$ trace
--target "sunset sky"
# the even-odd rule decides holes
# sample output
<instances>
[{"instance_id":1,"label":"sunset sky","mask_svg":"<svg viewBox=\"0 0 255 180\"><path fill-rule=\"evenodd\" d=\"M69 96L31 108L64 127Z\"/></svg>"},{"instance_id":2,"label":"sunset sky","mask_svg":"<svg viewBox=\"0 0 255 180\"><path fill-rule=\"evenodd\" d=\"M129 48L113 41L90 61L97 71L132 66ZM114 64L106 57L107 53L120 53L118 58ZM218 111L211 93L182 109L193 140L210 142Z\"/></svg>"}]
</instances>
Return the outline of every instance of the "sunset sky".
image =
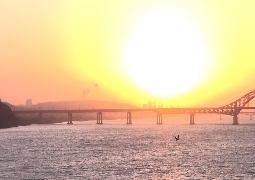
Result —
<instances>
[{"instance_id":1,"label":"sunset sky","mask_svg":"<svg viewBox=\"0 0 255 180\"><path fill-rule=\"evenodd\" d=\"M82 100L84 90L86 100L103 100L120 102L135 103L140 106L154 99L167 105L195 106L199 101L199 106L219 106L227 104L237 99L243 95L255 89L255 0L213 0L122 0L39 0L0 0L0 98L4 101L15 105L20 104L25 104L26 99L33 98L33 103L53 101L59 101ZM201 43L208 57L208 61L200 78L191 86L173 95L155 94L150 89L146 88L133 77L127 67L127 48L137 48L131 42L134 33L144 21L158 12L176 12L193 24L199 35ZM192 81L192 74L201 70L199 65L190 72L186 71L195 60L187 56L186 63L181 63L182 67L175 72L175 77L166 74L160 78L156 76L158 70L153 71L158 82L174 89L171 85L175 78L180 82L187 83L177 77L187 77L187 82ZM143 60L144 66L137 66L142 75L150 66ZM172 65L167 63L161 66L167 71L168 65L170 70ZM143 34L150 32L151 28L141 30ZM177 27L169 21L170 30ZM188 49L179 50L185 54ZM174 32L169 32L170 35L175 36ZM189 27L184 31L189 33ZM146 46L148 42L138 47ZM159 44L160 49L165 48ZM154 85L152 80L150 85Z\"/></svg>"}]
</instances>

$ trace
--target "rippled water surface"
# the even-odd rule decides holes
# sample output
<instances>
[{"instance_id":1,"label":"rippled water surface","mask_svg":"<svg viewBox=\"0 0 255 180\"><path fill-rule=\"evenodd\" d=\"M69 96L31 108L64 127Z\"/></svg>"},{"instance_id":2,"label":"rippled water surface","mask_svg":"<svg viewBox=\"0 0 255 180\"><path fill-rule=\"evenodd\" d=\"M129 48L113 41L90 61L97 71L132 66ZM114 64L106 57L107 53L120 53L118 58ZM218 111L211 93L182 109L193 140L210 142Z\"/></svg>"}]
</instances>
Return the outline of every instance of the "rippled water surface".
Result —
<instances>
[{"instance_id":1,"label":"rippled water surface","mask_svg":"<svg viewBox=\"0 0 255 180\"><path fill-rule=\"evenodd\" d=\"M231 120L209 120L196 122L196 125L189 125L188 122L176 123L165 120L163 125L155 125L156 119L151 120L133 120L133 125L126 125L124 120L107 121L103 121L104 125L96 125L95 121L77 122L73 125L67 125L66 123L47 125L34 125L0 130L1 135L0 142L0 179L255 179L255 122L248 120L240 120L241 125L231 125ZM179 134L181 139L176 142L173 136Z\"/></svg>"}]
</instances>

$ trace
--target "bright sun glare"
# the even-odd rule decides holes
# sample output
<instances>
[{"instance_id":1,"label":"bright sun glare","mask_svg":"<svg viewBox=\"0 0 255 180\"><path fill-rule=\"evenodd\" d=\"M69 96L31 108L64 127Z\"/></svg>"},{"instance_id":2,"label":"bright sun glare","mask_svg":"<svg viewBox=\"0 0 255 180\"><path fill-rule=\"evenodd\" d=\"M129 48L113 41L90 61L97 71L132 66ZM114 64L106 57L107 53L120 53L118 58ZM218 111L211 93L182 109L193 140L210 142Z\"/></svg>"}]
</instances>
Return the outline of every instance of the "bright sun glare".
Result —
<instances>
[{"instance_id":1,"label":"bright sun glare","mask_svg":"<svg viewBox=\"0 0 255 180\"><path fill-rule=\"evenodd\" d=\"M193 86L202 76L208 62L208 58L205 47L203 43L198 30L194 24L186 17L180 13L169 11L160 11L150 15L141 22L140 23L133 33L126 51L125 61L127 69L138 83L146 89L157 95L164 96L171 96L182 92Z\"/></svg>"}]
</instances>

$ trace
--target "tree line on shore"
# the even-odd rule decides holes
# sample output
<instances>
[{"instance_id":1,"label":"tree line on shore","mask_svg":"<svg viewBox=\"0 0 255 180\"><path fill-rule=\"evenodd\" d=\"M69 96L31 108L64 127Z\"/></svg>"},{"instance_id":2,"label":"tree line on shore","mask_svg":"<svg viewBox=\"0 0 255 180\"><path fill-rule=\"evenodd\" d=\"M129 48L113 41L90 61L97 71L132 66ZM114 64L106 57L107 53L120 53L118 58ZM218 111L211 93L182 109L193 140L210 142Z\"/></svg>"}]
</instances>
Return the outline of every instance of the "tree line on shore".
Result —
<instances>
[{"instance_id":1,"label":"tree line on shore","mask_svg":"<svg viewBox=\"0 0 255 180\"><path fill-rule=\"evenodd\" d=\"M15 115L14 113L9 106L1 102L0 103L0 128L4 128L17 127L19 124L18 119Z\"/></svg>"}]
</instances>

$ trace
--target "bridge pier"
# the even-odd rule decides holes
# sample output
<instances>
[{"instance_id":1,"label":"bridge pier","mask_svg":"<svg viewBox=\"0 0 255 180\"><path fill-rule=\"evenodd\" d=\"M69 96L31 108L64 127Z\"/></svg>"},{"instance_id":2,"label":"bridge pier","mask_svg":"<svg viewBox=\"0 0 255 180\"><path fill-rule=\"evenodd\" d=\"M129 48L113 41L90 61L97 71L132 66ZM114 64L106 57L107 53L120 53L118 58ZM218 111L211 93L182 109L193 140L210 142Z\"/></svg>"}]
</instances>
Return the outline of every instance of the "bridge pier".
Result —
<instances>
[{"instance_id":1,"label":"bridge pier","mask_svg":"<svg viewBox=\"0 0 255 180\"><path fill-rule=\"evenodd\" d=\"M102 121L102 112L98 112L97 115L97 123L95 124L103 124Z\"/></svg>"},{"instance_id":2,"label":"bridge pier","mask_svg":"<svg viewBox=\"0 0 255 180\"><path fill-rule=\"evenodd\" d=\"M235 115L233 117L233 125L238 125L239 124L238 121L238 117L239 116Z\"/></svg>"},{"instance_id":3,"label":"bridge pier","mask_svg":"<svg viewBox=\"0 0 255 180\"><path fill-rule=\"evenodd\" d=\"M162 114L157 114L157 125L159 125L163 124L162 119Z\"/></svg>"},{"instance_id":4,"label":"bridge pier","mask_svg":"<svg viewBox=\"0 0 255 180\"><path fill-rule=\"evenodd\" d=\"M194 125L195 124L194 121L194 113L191 113L190 116L190 125Z\"/></svg>"},{"instance_id":5,"label":"bridge pier","mask_svg":"<svg viewBox=\"0 0 255 180\"><path fill-rule=\"evenodd\" d=\"M68 123L66 124L73 124L72 121L72 113L68 113Z\"/></svg>"},{"instance_id":6,"label":"bridge pier","mask_svg":"<svg viewBox=\"0 0 255 180\"><path fill-rule=\"evenodd\" d=\"M129 125L130 124L131 126L132 122L132 117L131 112L127 112L127 123L125 123Z\"/></svg>"}]
</instances>

